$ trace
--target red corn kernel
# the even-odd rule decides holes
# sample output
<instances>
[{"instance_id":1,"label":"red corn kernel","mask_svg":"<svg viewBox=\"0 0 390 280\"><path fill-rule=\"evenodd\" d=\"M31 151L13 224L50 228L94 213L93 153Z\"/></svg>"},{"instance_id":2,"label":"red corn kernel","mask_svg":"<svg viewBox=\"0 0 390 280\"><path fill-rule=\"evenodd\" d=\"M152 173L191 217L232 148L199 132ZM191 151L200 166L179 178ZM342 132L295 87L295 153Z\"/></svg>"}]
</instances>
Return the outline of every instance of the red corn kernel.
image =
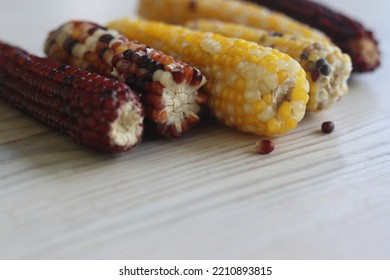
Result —
<instances>
[{"instance_id":1,"label":"red corn kernel","mask_svg":"<svg viewBox=\"0 0 390 280\"><path fill-rule=\"evenodd\" d=\"M267 154L271 153L274 149L275 147L272 141L270 140L260 140L256 142L255 147L255 152L259 154Z\"/></svg>"},{"instance_id":2,"label":"red corn kernel","mask_svg":"<svg viewBox=\"0 0 390 280\"><path fill-rule=\"evenodd\" d=\"M316 82L320 76L321 74L320 70L316 69L315 68L312 72L311 70L311 78L313 82Z\"/></svg>"},{"instance_id":3,"label":"red corn kernel","mask_svg":"<svg viewBox=\"0 0 390 280\"><path fill-rule=\"evenodd\" d=\"M325 122L323 122L321 128L322 132L327 134L332 133L335 127L333 122L329 121Z\"/></svg>"}]
</instances>

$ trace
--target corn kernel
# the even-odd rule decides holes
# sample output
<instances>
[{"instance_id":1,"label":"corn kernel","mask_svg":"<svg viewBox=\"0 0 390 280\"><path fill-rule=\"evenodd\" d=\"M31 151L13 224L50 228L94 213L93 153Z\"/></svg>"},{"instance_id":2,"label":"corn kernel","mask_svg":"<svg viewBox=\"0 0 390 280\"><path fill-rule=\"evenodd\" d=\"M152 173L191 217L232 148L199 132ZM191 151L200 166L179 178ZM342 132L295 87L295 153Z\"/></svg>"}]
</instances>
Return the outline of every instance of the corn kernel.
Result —
<instances>
[{"instance_id":1,"label":"corn kernel","mask_svg":"<svg viewBox=\"0 0 390 280\"><path fill-rule=\"evenodd\" d=\"M291 90L290 96L291 100L302 100L306 99L307 95L307 92L304 90L300 88L295 88Z\"/></svg>"},{"instance_id":2,"label":"corn kernel","mask_svg":"<svg viewBox=\"0 0 390 280\"><path fill-rule=\"evenodd\" d=\"M121 53L125 52L128 48L128 47L124 45L121 45L119 46L115 49L116 54L117 53Z\"/></svg>"},{"instance_id":3,"label":"corn kernel","mask_svg":"<svg viewBox=\"0 0 390 280\"><path fill-rule=\"evenodd\" d=\"M281 125L280 121L275 118L271 118L268 122L267 120L267 130L270 135L276 134L279 130L281 126Z\"/></svg>"},{"instance_id":4,"label":"corn kernel","mask_svg":"<svg viewBox=\"0 0 390 280\"><path fill-rule=\"evenodd\" d=\"M291 116L291 112L292 108L289 102L288 101L284 101L282 105L279 107L278 112L279 116L283 117L281 118L286 118L290 116Z\"/></svg>"},{"instance_id":5,"label":"corn kernel","mask_svg":"<svg viewBox=\"0 0 390 280\"><path fill-rule=\"evenodd\" d=\"M287 71L283 70L281 71L279 71L277 75L278 75L278 79L280 85L281 84L288 78L288 74Z\"/></svg>"},{"instance_id":6,"label":"corn kernel","mask_svg":"<svg viewBox=\"0 0 390 280\"><path fill-rule=\"evenodd\" d=\"M262 98L264 102L268 105L271 105L273 102L273 97L272 93L267 93L265 94L264 94Z\"/></svg>"},{"instance_id":7,"label":"corn kernel","mask_svg":"<svg viewBox=\"0 0 390 280\"><path fill-rule=\"evenodd\" d=\"M286 116L284 121L285 123L286 128L289 130L296 128L297 124L297 122L294 118L290 116Z\"/></svg>"},{"instance_id":8,"label":"corn kernel","mask_svg":"<svg viewBox=\"0 0 390 280\"><path fill-rule=\"evenodd\" d=\"M267 105L263 100L260 100L256 101L252 103L252 107L254 112L263 112L264 110L267 106Z\"/></svg>"}]
</instances>

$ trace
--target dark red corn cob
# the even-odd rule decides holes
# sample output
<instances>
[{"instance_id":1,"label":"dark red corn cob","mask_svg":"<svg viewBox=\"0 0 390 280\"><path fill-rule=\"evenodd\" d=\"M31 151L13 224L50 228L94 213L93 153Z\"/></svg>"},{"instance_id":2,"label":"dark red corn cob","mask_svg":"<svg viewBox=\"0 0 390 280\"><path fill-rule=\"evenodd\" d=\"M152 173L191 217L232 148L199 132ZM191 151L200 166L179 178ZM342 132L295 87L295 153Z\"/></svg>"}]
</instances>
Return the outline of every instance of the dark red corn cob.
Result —
<instances>
[{"instance_id":1,"label":"dark red corn cob","mask_svg":"<svg viewBox=\"0 0 390 280\"><path fill-rule=\"evenodd\" d=\"M350 55L353 63L354 72L367 72L376 69L380 64L380 54L377 41L374 37L373 33L365 28L362 24L357 21L324 5L308 0L247 0L275 10L283 13L295 19L305 23L313 27L322 31L329 36L334 43L339 46L342 50Z\"/></svg>"},{"instance_id":2,"label":"dark red corn cob","mask_svg":"<svg viewBox=\"0 0 390 280\"><path fill-rule=\"evenodd\" d=\"M71 137L74 141L95 149L113 152L129 151L140 143L143 130L143 109L136 94L127 86L114 79L110 79L87 71L34 56L18 48L9 45L0 41L0 98L44 123L61 131Z\"/></svg>"},{"instance_id":3,"label":"dark red corn cob","mask_svg":"<svg viewBox=\"0 0 390 280\"><path fill-rule=\"evenodd\" d=\"M181 136L189 131L190 127L199 121L198 113L200 109L199 105L207 101L206 96L197 91L207 81L199 70L173 58L161 52L148 47L136 41L130 40L113 30L109 30L94 23L79 21L70 21L49 34L45 46L45 51L49 58L64 63L90 70L108 77L113 77L123 82L141 94L141 100L145 109L145 121L146 129L154 134L161 135L169 135L175 137Z\"/></svg>"}]
</instances>

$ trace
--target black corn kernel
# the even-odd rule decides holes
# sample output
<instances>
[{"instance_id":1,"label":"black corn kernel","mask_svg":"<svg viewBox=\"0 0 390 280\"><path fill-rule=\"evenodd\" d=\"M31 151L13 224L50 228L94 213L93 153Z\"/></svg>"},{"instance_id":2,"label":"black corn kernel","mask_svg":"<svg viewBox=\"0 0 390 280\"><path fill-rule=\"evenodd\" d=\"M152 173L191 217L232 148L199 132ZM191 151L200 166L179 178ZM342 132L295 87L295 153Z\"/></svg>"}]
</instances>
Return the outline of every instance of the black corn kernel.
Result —
<instances>
[{"instance_id":1,"label":"black corn kernel","mask_svg":"<svg viewBox=\"0 0 390 280\"><path fill-rule=\"evenodd\" d=\"M132 60L132 57L135 52L133 50L129 49L127 49L127 50L123 52L123 55L126 60Z\"/></svg>"},{"instance_id":2,"label":"black corn kernel","mask_svg":"<svg viewBox=\"0 0 390 280\"><path fill-rule=\"evenodd\" d=\"M125 83L130 86L131 85L133 85L137 80L137 79L136 75L132 74L131 74L127 75L127 76L125 80Z\"/></svg>"},{"instance_id":3,"label":"black corn kernel","mask_svg":"<svg viewBox=\"0 0 390 280\"><path fill-rule=\"evenodd\" d=\"M152 65L153 67L153 62L151 58L147 56L145 56L140 62L140 67L144 68L148 68L147 69L151 67Z\"/></svg>"},{"instance_id":4,"label":"black corn kernel","mask_svg":"<svg viewBox=\"0 0 390 280\"><path fill-rule=\"evenodd\" d=\"M109 34L104 34L106 35L102 35L99 39L99 41L104 43L109 44L110 41L114 38L113 36Z\"/></svg>"},{"instance_id":5,"label":"black corn kernel","mask_svg":"<svg viewBox=\"0 0 390 280\"><path fill-rule=\"evenodd\" d=\"M301 59L308 59L308 54L305 52L303 52L300 56Z\"/></svg>"},{"instance_id":6,"label":"black corn kernel","mask_svg":"<svg viewBox=\"0 0 390 280\"><path fill-rule=\"evenodd\" d=\"M275 37L281 37L285 34L278 32L269 32L269 35Z\"/></svg>"},{"instance_id":7,"label":"black corn kernel","mask_svg":"<svg viewBox=\"0 0 390 280\"><path fill-rule=\"evenodd\" d=\"M326 60L322 58L322 59L317 60L315 66L321 73L323 75L327 76L329 75L331 71L330 67L326 61Z\"/></svg>"},{"instance_id":8,"label":"black corn kernel","mask_svg":"<svg viewBox=\"0 0 390 280\"><path fill-rule=\"evenodd\" d=\"M101 58L102 58L105 52L109 50L109 48L107 47L100 49L98 53L98 57Z\"/></svg>"},{"instance_id":9,"label":"black corn kernel","mask_svg":"<svg viewBox=\"0 0 390 280\"><path fill-rule=\"evenodd\" d=\"M79 43L79 41L72 38L67 38L64 43L63 48L70 54L71 54L74 46Z\"/></svg>"},{"instance_id":10,"label":"black corn kernel","mask_svg":"<svg viewBox=\"0 0 390 280\"><path fill-rule=\"evenodd\" d=\"M322 58L316 61L316 68L319 68L326 64L326 63L325 59Z\"/></svg>"}]
</instances>

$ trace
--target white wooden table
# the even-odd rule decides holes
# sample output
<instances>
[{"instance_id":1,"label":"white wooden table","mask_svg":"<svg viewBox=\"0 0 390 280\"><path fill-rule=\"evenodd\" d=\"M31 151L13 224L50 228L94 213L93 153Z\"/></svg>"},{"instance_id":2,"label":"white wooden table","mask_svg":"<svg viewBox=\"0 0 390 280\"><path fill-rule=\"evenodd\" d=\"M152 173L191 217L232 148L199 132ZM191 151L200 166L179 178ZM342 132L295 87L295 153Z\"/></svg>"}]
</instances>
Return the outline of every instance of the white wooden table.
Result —
<instances>
[{"instance_id":1,"label":"white wooden table","mask_svg":"<svg viewBox=\"0 0 390 280\"><path fill-rule=\"evenodd\" d=\"M387 14L390 7L387 0L353 1L322 0L355 16L374 29L380 40L383 53L383 66L373 74L354 75L350 83L350 94L332 109L318 114L309 114L296 130L285 136L275 139L276 150L268 156L254 155L250 150L257 137L236 132L215 123L206 123L195 129L186 137L176 140L147 140L133 153L117 156L111 156L86 149L0 102L0 258L7 259L121 259L183 259L238 259L245 258L268 259L343 259L390 258L390 65L389 52L390 34ZM77 18L104 23L116 17L135 14L136 0L110 1L44 1L0 0L0 38L37 54L42 54L42 44L48 30L55 28L67 20ZM330 136L319 132L321 123L328 120L335 121L336 129Z\"/></svg>"}]
</instances>

